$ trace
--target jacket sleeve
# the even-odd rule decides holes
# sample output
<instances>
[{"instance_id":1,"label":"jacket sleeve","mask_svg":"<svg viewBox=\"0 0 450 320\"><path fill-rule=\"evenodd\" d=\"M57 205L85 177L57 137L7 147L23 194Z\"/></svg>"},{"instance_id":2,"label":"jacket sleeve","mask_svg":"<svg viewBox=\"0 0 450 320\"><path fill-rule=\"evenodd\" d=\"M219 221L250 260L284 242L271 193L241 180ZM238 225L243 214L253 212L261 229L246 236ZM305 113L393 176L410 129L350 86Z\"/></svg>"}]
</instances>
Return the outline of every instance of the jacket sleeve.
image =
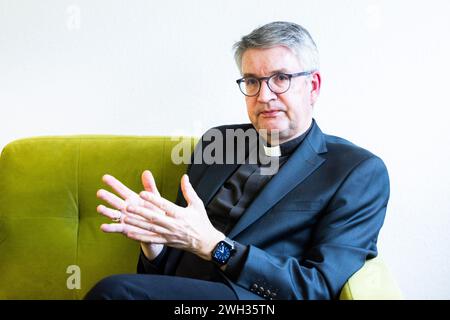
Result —
<instances>
[{"instance_id":1,"label":"jacket sleeve","mask_svg":"<svg viewBox=\"0 0 450 320\"><path fill-rule=\"evenodd\" d=\"M252 291L262 288L269 298L278 299L330 299L337 298L341 289L349 277L363 266L367 258L371 258L377 255L376 243L379 231L383 224L389 196L389 180L387 170L381 159L373 156L357 164L343 181L331 199L317 224L307 251L302 257L274 256L250 244L247 257L236 282L239 286Z\"/></svg>"},{"instance_id":2,"label":"jacket sleeve","mask_svg":"<svg viewBox=\"0 0 450 320\"><path fill-rule=\"evenodd\" d=\"M141 249L138 261L137 270L137 274L163 274L164 270L164 266L167 260L169 249L165 245L161 252L155 259L151 260L147 259L147 258Z\"/></svg>"}]
</instances>

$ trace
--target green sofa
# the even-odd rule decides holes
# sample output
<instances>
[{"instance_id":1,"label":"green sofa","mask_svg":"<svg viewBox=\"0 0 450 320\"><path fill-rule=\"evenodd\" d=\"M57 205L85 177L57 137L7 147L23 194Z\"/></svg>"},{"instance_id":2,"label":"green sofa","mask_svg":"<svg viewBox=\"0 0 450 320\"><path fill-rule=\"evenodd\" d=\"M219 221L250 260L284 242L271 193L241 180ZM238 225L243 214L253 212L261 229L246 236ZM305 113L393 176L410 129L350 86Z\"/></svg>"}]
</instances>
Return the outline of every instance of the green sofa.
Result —
<instances>
[{"instance_id":1,"label":"green sofa","mask_svg":"<svg viewBox=\"0 0 450 320\"><path fill-rule=\"evenodd\" d=\"M139 244L119 235L103 233L98 226L108 220L96 212L96 206L102 202L96 198L96 190L106 187L101 181L102 174L112 174L136 191L142 190L140 175L146 168L153 172L161 195L175 201L179 181L186 168L183 164L176 165L170 160L173 147L182 143L186 150L193 150L196 138L184 137L80 135L26 138L14 141L3 148L0 157L0 299L80 299L99 280L108 275L135 272L139 250ZM342 290L340 299L399 299L401 295L384 264L377 258L367 262L363 268L352 276Z\"/></svg>"}]
</instances>

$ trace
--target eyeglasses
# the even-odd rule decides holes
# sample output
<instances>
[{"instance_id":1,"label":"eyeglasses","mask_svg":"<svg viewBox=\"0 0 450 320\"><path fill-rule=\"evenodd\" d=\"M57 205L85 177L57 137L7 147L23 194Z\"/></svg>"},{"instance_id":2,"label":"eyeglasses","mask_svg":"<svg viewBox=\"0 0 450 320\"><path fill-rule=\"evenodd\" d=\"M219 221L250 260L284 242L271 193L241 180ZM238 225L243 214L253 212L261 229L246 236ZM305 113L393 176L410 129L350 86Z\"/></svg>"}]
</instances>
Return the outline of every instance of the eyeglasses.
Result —
<instances>
[{"instance_id":1,"label":"eyeglasses","mask_svg":"<svg viewBox=\"0 0 450 320\"><path fill-rule=\"evenodd\" d=\"M291 84L291 80L293 77L306 76L311 74L316 71L312 70L313 71L308 71L290 74L284 73L276 73L268 77L244 77L240 79L236 80L241 92L246 96L251 97L258 95L260 91L261 87L261 82L266 81L268 87L272 92L276 94L280 94L284 93L289 90Z\"/></svg>"}]
</instances>

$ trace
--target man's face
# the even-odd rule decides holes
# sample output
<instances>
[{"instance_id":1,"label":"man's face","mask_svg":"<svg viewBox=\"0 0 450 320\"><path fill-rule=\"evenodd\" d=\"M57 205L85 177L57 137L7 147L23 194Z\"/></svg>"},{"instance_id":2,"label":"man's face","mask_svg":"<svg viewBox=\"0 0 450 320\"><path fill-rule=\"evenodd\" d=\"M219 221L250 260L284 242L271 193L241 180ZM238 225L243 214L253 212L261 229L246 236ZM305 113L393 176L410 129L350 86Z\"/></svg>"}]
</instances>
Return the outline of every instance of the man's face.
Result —
<instances>
[{"instance_id":1,"label":"man's face","mask_svg":"<svg viewBox=\"0 0 450 320\"><path fill-rule=\"evenodd\" d=\"M320 74L316 71L311 77L293 77L291 80L291 85L289 90L282 94L275 94L268 87L266 81L262 81L259 94L253 97L246 97L247 110L249 118L253 125L257 130L266 129L269 135L268 140L270 142L270 134L271 130L278 130L279 134L279 143L290 140L304 133L310 126L312 119L312 107L319 93L320 87ZM289 48L282 46L278 46L266 49L249 49L245 51L242 57L242 76L268 77L278 72L289 73L296 73L310 70L304 70L297 56Z\"/></svg>"}]
</instances>

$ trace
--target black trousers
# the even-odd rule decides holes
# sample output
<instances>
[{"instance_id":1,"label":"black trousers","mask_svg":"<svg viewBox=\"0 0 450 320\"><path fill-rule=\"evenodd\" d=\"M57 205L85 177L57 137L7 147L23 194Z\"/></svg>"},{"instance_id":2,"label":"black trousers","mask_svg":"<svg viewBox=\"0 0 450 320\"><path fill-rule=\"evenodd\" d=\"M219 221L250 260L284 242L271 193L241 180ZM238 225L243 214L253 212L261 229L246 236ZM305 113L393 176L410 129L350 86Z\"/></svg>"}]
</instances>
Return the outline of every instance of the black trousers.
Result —
<instances>
[{"instance_id":1,"label":"black trousers","mask_svg":"<svg viewBox=\"0 0 450 320\"><path fill-rule=\"evenodd\" d=\"M87 294L84 299L91 300L187 300L237 300L237 297L232 289L225 284L220 282L214 282L182 277L159 275L128 274L122 275L114 275L106 278L97 283Z\"/></svg>"}]
</instances>

